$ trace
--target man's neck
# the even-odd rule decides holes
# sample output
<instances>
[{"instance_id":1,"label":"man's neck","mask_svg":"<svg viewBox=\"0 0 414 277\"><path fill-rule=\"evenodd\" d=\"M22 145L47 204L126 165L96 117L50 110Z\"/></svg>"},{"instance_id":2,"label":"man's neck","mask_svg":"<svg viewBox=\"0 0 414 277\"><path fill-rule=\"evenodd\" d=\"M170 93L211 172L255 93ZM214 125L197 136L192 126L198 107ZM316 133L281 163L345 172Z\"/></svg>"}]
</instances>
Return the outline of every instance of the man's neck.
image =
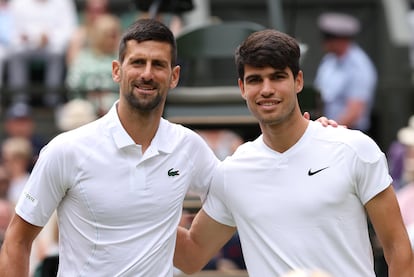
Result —
<instances>
[{"instance_id":1,"label":"man's neck","mask_svg":"<svg viewBox=\"0 0 414 277\"><path fill-rule=\"evenodd\" d=\"M132 139L136 144L141 145L143 154L149 146L157 131L160 124L161 119L161 115L154 111L147 113L132 112L125 109L118 109L118 113L121 123L123 127Z\"/></svg>"},{"instance_id":2,"label":"man's neck","mask_svg":"<svg viewBox=\"0 0 414 277\"><path fill-rule=\"evenodd\" d=\"M305 132L309 123L309 121L301 116L300 118L292 120L287 121L281 124L275 125L261 125L261 129L263 134L263 139L265 144L272 149L280 153L285 152L298 142Z\"/></svg>"}]
</instances>

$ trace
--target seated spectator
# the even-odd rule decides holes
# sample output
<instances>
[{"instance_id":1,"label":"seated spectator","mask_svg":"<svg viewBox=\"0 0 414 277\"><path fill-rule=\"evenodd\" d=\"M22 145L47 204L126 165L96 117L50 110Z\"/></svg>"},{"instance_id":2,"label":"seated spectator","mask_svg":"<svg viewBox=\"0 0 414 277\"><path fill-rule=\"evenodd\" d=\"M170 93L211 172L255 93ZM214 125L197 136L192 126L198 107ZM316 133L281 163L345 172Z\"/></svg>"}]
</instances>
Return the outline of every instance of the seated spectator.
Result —
<instances>
[{"instance_id":1,"label":"seated spectator","mask_svg":"<svg viewBox=\"0 0 414 277\"><path fill-rule=\"evenodd\" d=\"M199 135L206 141L209 146L220 160L224 160L228 156L234 153L238 146L240 146L243 142L243 138L236 133L228 129L209 129L203 130L199 129L201 130L196 130Z\"/></svg>"},{"instance_id":2,"label":"seated spectator","mask_svg":"<svg viewBox=\"0 0 414 277\"><path fill-rule=\"evenodd\" d=\"M145 18L155 18L165 23L170 28L174 35L178 35L183 27L183 21L182 17L183 13L193 10L194 5L192 0L134 0L135 5L140 12L140 17ZM171 16L164 16L169 15Z\"/></svg>"},{"instance_id":3,"label":"seated spectator","mask_svg":"<svg viewBox=\"0 0 414 277\"><path fill-rule=\"evenodd\" d=\"M2 154L2 160L5 167L10 177L10 186L8 192L8 200L15 204L16 204L20 196L29 177L29 169L33 166L32 161L33 163L32 156L33 157L31 144L30 141L25 138L21 137L12 137L3 141L1 146Z\"/></svg>"},{"instance_id":4,"label":"seated spectator","mask_svg":"<svg viewBox=\"0 0 414 277\"><path fill-rule=\"evenodd\" d=\"M5 199L0 199L0 248L3 242L5 233L8 226L14 213L14 211L12 203Z\"/></svg>"},{"instance_id":5,"label":"seated spectator","mask_svg":"<svg viewBox=\"0 0 414 277\"><path fill-rule=\"evenodd\" d=\"M10 178L9 174L4 166L1 163L0 168L0 199L7 199L8 197L8 193L10 186Z\"/></svg>"},{"instance_id":6,"label":"seated spectator","mask_svg":"<svg viewBox=\"0 0 414 277\"><path fill-rule=\"evenodd\" d=\"M73 0L10 0L10 9L13 21L14 30L12 39L8 64L8 85L13 91L13 102L28 102L30 99L29 72L30 66L35 61L39 62L44 65L45 75L44 86L45 84L45 90L44 100L46 105L54 107L62 102L60 89L65 70L65 61L64 59L69 39L76 27L77 23L77 13L75 4Z\"/></svg>"},{"instance_id":7,"label":"seated spectator","mask_svg":"<svg viewBox=\"0 0 414 277\"><path fill-rule=\"evenodd\" d=\"M0 0L0 89L3 85L4 73L4 66L6 61L7 53L9 47L12 31L12 19L8 3L8 0Z\"/></svg>"},{"instance_id":8,"label":"seated spectator","mask_svg":"<svg viewBox=\"0 0 414 277\"><path fill-rule=\"evenodd\" d=\"M90 101L94 106L99 117L107 112L114 102L118 97L118 84L112 81L112 61L117 59L118 42L122 31L119 18L114 15L106 14L98 17L93 24L93 31L90 35L90 46L83 49L70 65L68 69L68 73L66 81L69 91L69 98L84 98Z\"/></svg>"},{"instance_id":9,"label":"seated spectator","mask_svg":"<svg viewBox=\"0 0 414 277\"><path fill-rule=\"evenodd\" d=\"M57 221L57 215L56 210L53 215L35 240L32 250L37 255L31 258L36 263L32 267L32 271L34 271L33 277L57 276L59 256L59 250L58 241L59 233Z\"/></svg>"},{"instance_id":10,"label":"seated spectator","mask_svg":"<svg viewBox=\"0 0 414 277\"><path fill-rule=\"evenodd\" d=\"M87 123L91 122L97 118L94 107L89 101L82 99L73 99L63 105L61 109L56 114L56 124L60 131L68 131L74 129L83 125Z\"/></svg>"},{"instance_id":11,"label":"seated spectator","mask_svg":"<svg viewBox=\"0 0 414 277\"><path fill-rule=\"evenodd\" d=\"M414 224L414 117L411 117L408 126L400 129L397 134L398 141L406 147L405 149L403 163L403 175L404 184L396 193L404 223L407 226Z\"/></svg>"},{"instance_id":12,"label":"seated spectator","mask_svg":"<svg viewBox=\"0 0 414 277\"><path fill-rule=\"evenodd\" d=\"M399 141L395 139L391 144L387 152L387 159L388 161L390 174L393 179L393 186L396 191L400 189L404 184L403 176L404 162L404 157L406 150L406 146Z\"/></svg>"},{"instance_id":13,"label":"seated spectator","mask_svg":"<svg viewBox=\"0 0 414 277\"><path fill-rule=\"evenodd\" d=\"M81 10L80 15L80 21L76 29L71 36L68 47L66 55L66 61L67 65L72 64L76 56L78 56L79 52L86 47L89 46L89 37L93 32L93 25L96 19L101 15L109 13L109 0L86 0Z\"/></svg>"},{"instance_id":14,"label":"seated spectator","mask_svg":"<svg viewBox=\"0 0 414 277\"><path fill-rule=\"evenodd\" d=\"M22 103L17 103L8 108L5 114L4 127L5 134L6 138L9 137L23 137L29 139L31 142L33 150L33 161L35 161L41 149L46 143L46 139L36 133L36 123L33 117L32 111L30 106L26 104Z\"/></svg>"},{"instance_id":15,"label":"seated spectator","mask_svg":"<svg viewBox=\"0 0 414 277\"><path fill-rule=\"evenodd\" d=\"M219 255L216 260L216 264L217 270L223 271L238 270L245 270L246 267L243 255L240 240L237 231L233 236L223 247L220 251Z\"/></svg>"}]
</instances>

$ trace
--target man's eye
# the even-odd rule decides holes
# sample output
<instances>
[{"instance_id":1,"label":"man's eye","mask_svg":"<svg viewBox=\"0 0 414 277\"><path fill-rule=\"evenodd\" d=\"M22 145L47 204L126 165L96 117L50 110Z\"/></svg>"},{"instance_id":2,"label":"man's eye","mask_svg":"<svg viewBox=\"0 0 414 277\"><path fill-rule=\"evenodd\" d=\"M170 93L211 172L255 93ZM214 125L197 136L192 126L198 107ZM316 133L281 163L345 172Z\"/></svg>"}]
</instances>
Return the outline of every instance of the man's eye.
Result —
<instances>
[{"instance_id":1,"label":"man's eye","mask_svg":"<svg viewBox=\"0 0 414 277\"><path fill-rule=\"evenodd\" d=\"M285 78L285 75L283 74L276 74L278 75L274 75L272 79L276 80L280 80Z\"/></svg>"},{"instance_id":2,"label":"man's eye","mask_svg":"<svg viewBox=\"0 0 414 277\"><path fill-rule=\"evenodd\" d=\"M156 67L163 68L166 66L165 63L161 62L155 62L152 64Z\"/></svg>"},{"instance_id":3,"label":"man's eye","mask_svg":"<svg viewBox=\"0 0 414 277\"><path fill-rule=\"evenodd\" d=\"M249 82L250 84L259 82L260 80L260 78L249 78L246 80L248 84Z\"/></svg>"}]
</instances>

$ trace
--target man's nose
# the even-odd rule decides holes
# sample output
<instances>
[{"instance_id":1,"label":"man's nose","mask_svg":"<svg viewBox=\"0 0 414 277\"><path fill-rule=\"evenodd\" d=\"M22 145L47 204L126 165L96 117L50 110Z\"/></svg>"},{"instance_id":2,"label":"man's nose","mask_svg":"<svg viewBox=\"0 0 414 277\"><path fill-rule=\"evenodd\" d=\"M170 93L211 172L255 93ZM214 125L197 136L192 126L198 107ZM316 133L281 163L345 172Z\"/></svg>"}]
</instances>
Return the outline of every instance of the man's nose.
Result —
<instances>
[{"instance_id":1,"label":"man's nose","mask_svg":"<svg viewBox=\"0 0 414 277\"><path fill-rule=\"evenodd\" d=\"M147 62L143 72L142 73L142 78L146 80L148 80L152 79L153 75L152 68L152 64L149 62Z\"/></svg>"},{"instance_id":2,"label":"man's nose","mask_svg":"<svg viewBox=\"0 0 414 277\"><path fill-rule=\"evenodd\" d=\"M264 79L263 82L263 84L261 92L262 95L267 96L273 94L275 92L275 88L273 87L272 82L268 79Z\"/></svg>"}]
</instances>

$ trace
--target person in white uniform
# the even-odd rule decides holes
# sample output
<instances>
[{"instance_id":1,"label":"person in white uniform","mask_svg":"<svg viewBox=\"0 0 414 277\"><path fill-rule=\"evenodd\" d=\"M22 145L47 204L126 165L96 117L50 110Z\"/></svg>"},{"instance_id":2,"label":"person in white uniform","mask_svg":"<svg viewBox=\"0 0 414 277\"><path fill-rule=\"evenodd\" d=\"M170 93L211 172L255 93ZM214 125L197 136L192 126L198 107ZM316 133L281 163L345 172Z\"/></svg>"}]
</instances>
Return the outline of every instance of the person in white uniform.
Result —
<instances>
[{"instance_id":1,"label":"person in white uniform","mask_svg":"<svg viewBox=\"0 0 414 277\"><path fill-rule=\"evenodd\" d=\"M375 92L378 80L376 68L368 55L356 42L355 37L360 30L360 23L357 18L347 14L337 13L323 13L318 19L318 26L321 32L323 49L326 53L323 57L318 67L314 83L315 87L320 91L324 106L324 115L335 120L340 124L366 132L371 131L371 118L375 97Z\"/></svg>"},{"instance_id":2,"label":"person in white uniform","mask_svg":"<svg viewBox=\"0 0 414 277\"><path fill-rule=\"evenodd\" d=\"M183 200L189 188L204 199L218 160L202 138L194 132L180 125L170 123L161 117L168 91L176 86L179 79L180 67L176 65L176 46L174 36L166 26L154 20L141 20L130 26L122 38L119 50L119 59L112 63L113 80L120 85L120 97L108 113L101 118L77 129L60 134L44 147L16 207L16 213L7 231L0 257L0 276L28 276L31 243L57 208L59 231L59 276L173 276L173 256L177 227L181 216Z\"/></svg>"},{"instance_id":3,"label":"person in white uniform","mask_svg":"<svg viewBox=\"0 0 414 277\"><path fill-rule=\"evenodd\" d=\"M251 34L236 50L236 61L239 78L238 83L249 110L258 119L262 133L256 140L241 145L232 156L223 161L214 175L207 198L189 230L180 227L177 236L177 243L174 264L186 273L198 271L238 229L249 277L270 277L279 276L295 269L320 269L336 277L357 276L375 276L372 251L368 230L367 215L371 221L383 246L391 277L405 277L414 276L413 255L389 175L385 156L371 138L359 131L342 128L325 128L302 117L297 95L303 88L303 73L299 67L300 50L297 41L288 35L274 30L265 30Z\"/></svg>"}]
</instances>

